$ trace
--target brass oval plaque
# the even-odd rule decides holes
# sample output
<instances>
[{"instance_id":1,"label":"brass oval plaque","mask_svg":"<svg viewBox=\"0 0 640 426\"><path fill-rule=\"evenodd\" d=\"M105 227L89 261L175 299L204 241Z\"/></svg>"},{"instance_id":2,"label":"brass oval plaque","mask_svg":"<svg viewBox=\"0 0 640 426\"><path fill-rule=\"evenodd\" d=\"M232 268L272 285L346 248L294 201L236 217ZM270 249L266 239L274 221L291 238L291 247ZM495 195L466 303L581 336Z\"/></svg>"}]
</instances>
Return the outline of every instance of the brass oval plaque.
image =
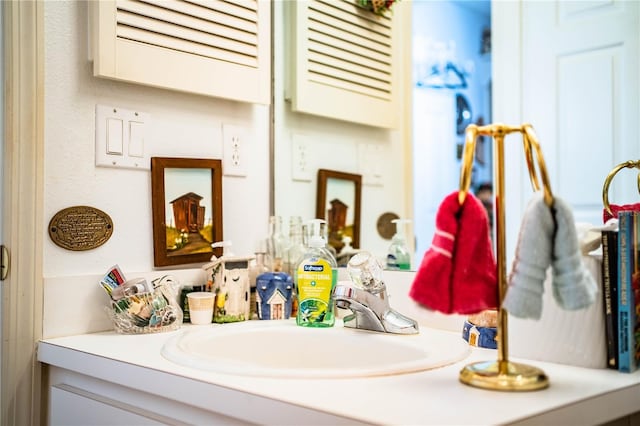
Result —
<instances>
[{"instance_id":1,"label":"brass oval plaque","mask_svg":"<svg viewBox=\"0 0 640 426\"><path fill-rule=\"evenodd\" d=\"M87 206L73 206L62 210L55 214L49 224L49 234L53 242L57 245L68 250L79 251L94 249L105 243L111 236L113 232L113 223L109 215L99 209Z\"/></svg>"}]
</instances>

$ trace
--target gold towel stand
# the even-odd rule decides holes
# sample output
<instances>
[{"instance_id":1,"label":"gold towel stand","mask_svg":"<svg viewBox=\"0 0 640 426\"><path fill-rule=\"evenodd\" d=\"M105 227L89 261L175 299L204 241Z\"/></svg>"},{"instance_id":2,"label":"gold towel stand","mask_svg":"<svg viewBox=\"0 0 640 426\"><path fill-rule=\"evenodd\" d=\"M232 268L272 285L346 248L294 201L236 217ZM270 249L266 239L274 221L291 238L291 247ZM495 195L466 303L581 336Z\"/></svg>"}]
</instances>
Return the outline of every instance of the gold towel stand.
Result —
<instances>
[{"instance_id":1,"label":"gold towel stand","mask_svg":"<svg viewBox=\"0 0 640 426\"><path fill-rule=\"evenodd\" d=\"M459 378L462 383L485 389L507 391L528 391L546 388L549 384L548 378L542 370L528 365L510 362L508 358L508 335L507 312L501 307L507 288L507 278L505 254L506 242L504 195L504 138L509 133L523 133L523 146L531 183L534 191L541 190L534 161L534 152L541 178L545 203L550 206L554 203L545 163L539 143L532 126L528 124L517 126L509 126L502 124L492 124L481 126L472 124L466 128L464 149L458 197L460 204L464 202L470 187L472 167L477 137L483 135L492 136L494 141L495 232L499 306L498 308L497 339L498 361L480 362L467 365L460 372Z\"/></svg>"},{"instance_id":2,"label":"gold towel stand","mask_svg":"<svg viewBox=\"0 0 640 426\"><path fill-rule=\"evenodd\" d=\"M618 172L624 168L633 168L640 169L640 160L634 161L630 160L619 164L613 168L606 178L603 186L602 195L603 203L604 207L609 214L613 216L610 206L608 195L609 188L610 184L614 177ZM640 192L640 173L638 173L637 179L637 183L639 194Z\"/></svg>"}]
</instances>

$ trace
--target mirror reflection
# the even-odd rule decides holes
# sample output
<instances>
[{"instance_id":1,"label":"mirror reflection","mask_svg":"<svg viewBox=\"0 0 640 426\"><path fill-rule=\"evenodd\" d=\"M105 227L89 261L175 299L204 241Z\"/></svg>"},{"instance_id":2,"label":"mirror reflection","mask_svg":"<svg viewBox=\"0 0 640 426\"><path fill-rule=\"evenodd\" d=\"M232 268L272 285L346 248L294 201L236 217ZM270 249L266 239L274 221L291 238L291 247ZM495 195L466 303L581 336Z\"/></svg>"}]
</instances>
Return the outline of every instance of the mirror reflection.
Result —
<instances>
[{"instance_id":1,"label":"mirror reflection","mask_svg":"<svg viewBox=\"0 0 640 426\"><path fill-rule=\"evenodd\" d=\"M359 248L360 220L361 176L353 174L323 169L319 169L318 174L316 218L326 220L328 227L328 244L332 246L338 253L342 253L344 247Z\"/></svg>"},{"instance_id":2,"label":"mirror reflection","mask_svg":"<svg viewBox=\"0 0 640 426\"><path fill-rule=\"evenodd\" d=\"M399 56L408 58L402 68L411 78L403 78L402 92L412 94L403 98L402 121L397 129L383 129L293 112L287 98L290 94L286 76L292 67L291 44L295 41L287 39L287 2L274 2L274 214L282 217L301 216L305 221L317 216L316 206L317 170L326 169L362 176L362 186L359 241L353 247L371 251L385 263L393 244L393 235L402 235L410 255L409 268L414 270L431 242L437 206L446 194L457 188L463 135L458 134L457 129L473 122L491 120L490 1L468 2L436 2L416 1L396 4L394 12L404 20L403 45L414 46ZM490 143L485 143L477 157L485 160L474 171L474 188L491 181L491 156ZM390 218L410 219L399 230ZM404 165L412 161L411 169Z\"/></svg>"},{"instance_id":3,"label":"mirror reflection","mask_svg":"<svg viewBox=\"0 0 640 426\"><path fill-rule=\"evenodd\" d=\"M412 13L413 78L414 82L412 90L413 105L412 114L413 127L412 146L413 170L413 215L415 222L415 263L419 262L430 245L435 228L435 214L442 200L458 186L465 129L469 124L491 122L491 86L490 1L483 2L413 2ZM491 139L479 140L473 168L471 188L475 193L481 187L490 187L492 178L491 149Z\"/></svg>"}]
</instances>

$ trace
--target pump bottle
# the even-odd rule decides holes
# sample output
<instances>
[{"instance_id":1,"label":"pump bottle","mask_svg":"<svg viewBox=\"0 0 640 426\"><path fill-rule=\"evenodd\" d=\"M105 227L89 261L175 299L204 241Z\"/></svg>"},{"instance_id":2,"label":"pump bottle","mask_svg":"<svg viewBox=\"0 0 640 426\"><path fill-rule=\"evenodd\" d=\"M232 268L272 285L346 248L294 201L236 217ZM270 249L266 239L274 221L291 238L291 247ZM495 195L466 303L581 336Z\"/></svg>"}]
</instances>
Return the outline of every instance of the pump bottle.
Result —
<instances>
[{"instance_id":1,"label":"pump bottle","mask_svg":"<svg viewBox=\"0 0 640 426\"><path fill-rule=\"evenodd\" d=\"M410 270L410 254L406 246L405 231L405 224L412 222L408 219L395 219L391 222L396 224L396 232L392 239L392 241L388 251L387 260L387 270Z\"/></svg>"},{"instance_id":2,"label":"pump bottle","mask_svg":"<svg viewBox=\"0 0 640 426\"><path fill-rule=\"evenodd\" d=\"M296 274L297 282L298 311L296 317L296 325L310 327L332 327L335 321L334 310L334 302L332 293L337 281L337 263L334 257L326 247L325 231L326 221L319 219L314 219L308 223L309 235L308 248L298 266Z\"/></svg>"}]
</instances>

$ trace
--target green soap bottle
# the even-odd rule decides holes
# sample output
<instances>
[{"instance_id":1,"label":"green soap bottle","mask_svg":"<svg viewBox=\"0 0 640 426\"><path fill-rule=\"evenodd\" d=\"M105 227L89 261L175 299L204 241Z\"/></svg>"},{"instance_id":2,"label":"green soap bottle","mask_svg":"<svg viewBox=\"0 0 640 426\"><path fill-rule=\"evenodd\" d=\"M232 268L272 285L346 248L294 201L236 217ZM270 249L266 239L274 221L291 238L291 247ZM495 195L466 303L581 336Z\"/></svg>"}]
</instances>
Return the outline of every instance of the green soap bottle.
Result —
<instances>
[{"instance_id":1,"label":"green soap bottle","mask_svg":"<svg viewBox=\"0 0 640 426\"><path fill-rule=\"evenodd\" d=\"M392 239L392 242L389 248L387 259L387 269L392 270L410 270L410 254L406 246L405 232L404 225L412 222L408 219L393 219L391 222L396 224L396 232Z\"/></svg>"},{"instance_id":2,"label":"green soap bottle","mask_svg":"<svg viewBox=\"0 0 640 426\"><path fill-rule=\"evenodd\" d=\"M309 222L310 235L308 242L308 248L296 269L297 285L298 310L296 316L296 325L310 327L331 327L335 324L334 303L332 293L337 281L337 263L334 257L326 247L326 242L324 230L327 222L318 218Z\"/></svg>"}]
</instances>

